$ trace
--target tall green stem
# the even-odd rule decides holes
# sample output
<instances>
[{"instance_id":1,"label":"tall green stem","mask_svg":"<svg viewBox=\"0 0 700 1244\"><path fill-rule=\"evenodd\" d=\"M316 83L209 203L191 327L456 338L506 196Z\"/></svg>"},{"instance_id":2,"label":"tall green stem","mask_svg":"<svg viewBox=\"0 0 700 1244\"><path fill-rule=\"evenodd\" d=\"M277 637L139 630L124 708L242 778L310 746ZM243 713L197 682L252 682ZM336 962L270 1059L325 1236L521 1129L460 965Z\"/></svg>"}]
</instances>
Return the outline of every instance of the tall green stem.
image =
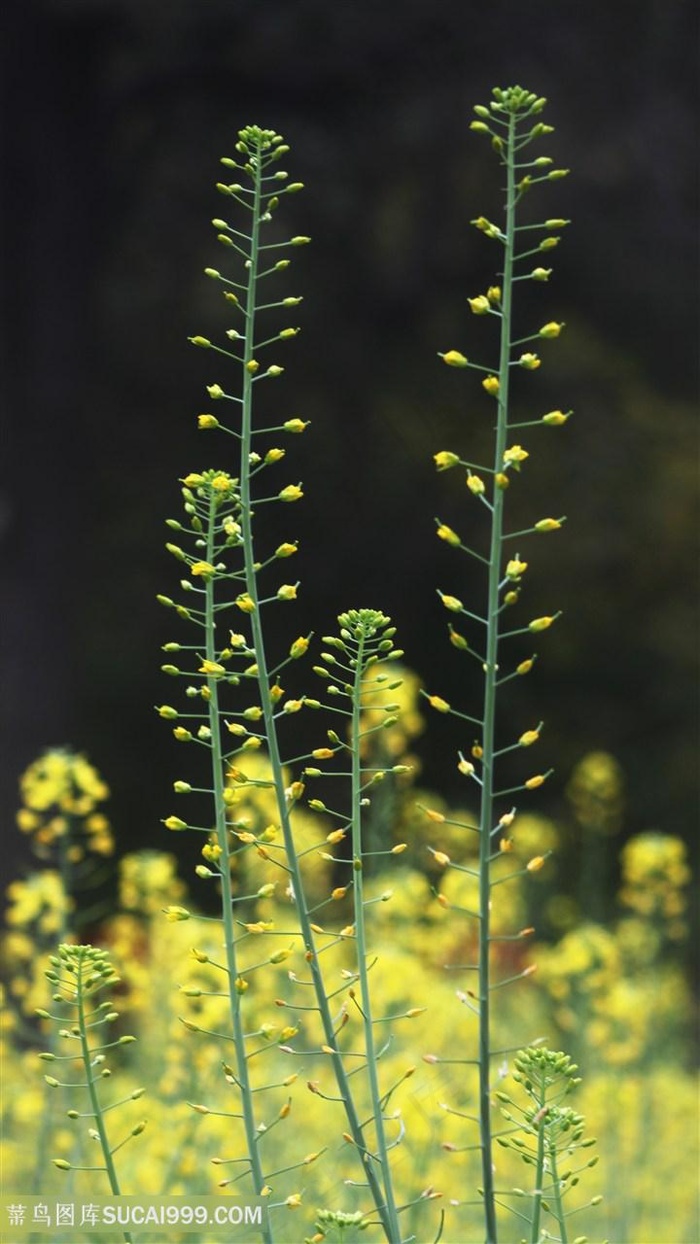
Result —
<instances>
[{"instance_id":1,"label":"tall green stem","mask_svg":"<svg viewBox=\"0 0 700 1244\"><path fill-rule=\"evenodd\" d=\"M93 1058L89 1043L85 1009L84 973L85 965L81 960L77 965L76 982L76 991L80 1047L86 1078L88 1093L112 1194L116 1197L122 1195L106 1130L102 1108L98 1096L93 1064ZM132 1234L125 1231L123 1235L127 1244L132 1244Z\"/></svg>"},{"instance_id":2,"label":"tall green stem","mask_svg":"<svg viewBox=\"0 0 700 1244\"><path fill-rule=\"evenodd\" d=\"M392 1243L401 1239L385 1134L382 1103L377 1070L377 1054L373 1031L372 1012L367 966L367 952L363 889L362 794L362 773L360 749L365 636L361 634L358 640L354 682L351 733L351 787L353 874L356 946L360 981L368 1080L374 1113L379 1164L381 1168L386 1202L386 1221L389 1239Z\"/></svg>"},{"instance_id":3,"label":"tall green stem","mask_svg":"<svg viewBox=\"0 0 700 1244\"><path fill-rule=\"evenodd\" d=\"M553 1212L559 1227L561 1244L568 1244L568 1237L561 1190L561 1185L558 1173L557 1155L556 1144L551 1144L548 1155L552 1181L552 1198L554 1206Z\"/></svg>"},{"instance_id":4,"label":"tall green stem","mask_svg":"<svg viewBox=\"0 0 700 1244\"><path fill-rule=\"evenodd\" d=\"M307 956L326 1045L334 1051L332 1058L337 1083L342 1097L350 1132L360 1153L364 1152L363 1132L341 1056L337 1048L333 1020L327 998L304 894L304 886L294 841L273 703L270 694L270 680L262 622L260 614L252 524L253 513L251 493L250 460L253 431L253 395L254 373L248 365L254 361L256 291L260 243L259 239L262 192L262 168L259 159L255 166L254 193L250 247L247 262L248 271L243 375L240 500L246 590L252 601L251 627L268 751L290 875L296 901L302 939ZM393 1219L389 1216L381 1183L371 1163L365 1167L369 1187L388 1239L393 1243L401 1238L393 1230Z\"/></svg>"},{"instance_id":5,"label":"tall green stem","mask_svg":"<svg viewBox=\"0 0 700 1244\"><path fill-rule=\"evenodd\" d=\"M224 794L225 785L223 759L221 745L217 678L209 676L207 680L211 741L212 778L215 806L217 843L221 852L220 863L222 916L229 987L229 1003L232 1028L237 1056L237 1069L247 1146L255 1195L261 1195L265 1180L260 1158L251 1087L245 1048L245 1036L241 1013L240 996L235 988L238 974L233 908L227 816ZM217 658L214 586L213 578L206 581L205 612L205 642L207 659L215 664ZM206 551L207 561L214 562L216 501L212 495L210 501ZM273 1244L269 1216L265 1216L262 1232L266 1244Z\"/></svg>"},{"instance_id":6,"label":"tall green stem","mask_svg":"<svg viewBox=\"0 0 700 1244\"><path fill-rule=\"evenodd\" d=\"M494 818L494 777L499 628L499 588L501 577L504 493L500 487L494 487L489 560L487 622L483 723L483 783L481 796L479 882L479 1109L486 1238L487 1244L497 1244L497 1230L492 1158L490 1079L490 903L491 891L490 864ZM508 417L508 396L511 342L511 322L515 203L514 153L515 117L510 115L507 148L507 188L503 283L502 288L498 410L494 464L494 474L501 471L506 444Z\"/></svg>"}]
</instances>

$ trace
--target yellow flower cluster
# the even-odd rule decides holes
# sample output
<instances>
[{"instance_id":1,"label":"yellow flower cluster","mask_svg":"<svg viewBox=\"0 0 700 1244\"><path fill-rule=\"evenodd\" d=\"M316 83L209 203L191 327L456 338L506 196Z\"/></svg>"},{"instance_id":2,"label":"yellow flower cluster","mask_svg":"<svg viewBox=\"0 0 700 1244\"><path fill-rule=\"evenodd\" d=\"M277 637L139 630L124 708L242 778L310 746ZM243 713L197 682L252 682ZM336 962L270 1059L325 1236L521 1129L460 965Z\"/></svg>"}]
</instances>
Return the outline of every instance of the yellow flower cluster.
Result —
<instances>
[{"instance_id":1,"label":"yellow flower cluster","mask_svg":"<svg viewBox=\"0 0 700 1244\"><path fill-rule=\"evenodd\" d=\"M687 907L687 896L685 892L691 876L685 844L679 838L655 833L646 833L633 837L622 850L622 885L620 896L622 903L640 916L665 922L665 935L677 942L687 935L687 927L683 918Z\"/></svg>"},{"instance_id":2,"label":"yellow flower cluster","mask_svg":"<svg viewBox=\"0 0 700 1244\"><path fill-rule=\"evenodd\" d=\"M48 751L27 767L20 779L22 806L17 815L17 824L21 831L31 836L35 853L41 858L48 858L53 847L65 848L68 862L77 862L88 852L99 855L110 855L113 850L113 838L107 818L96 808L109 797L109 790L97 771L83 755L60 749Z\"/></svg>"}]
</instances>

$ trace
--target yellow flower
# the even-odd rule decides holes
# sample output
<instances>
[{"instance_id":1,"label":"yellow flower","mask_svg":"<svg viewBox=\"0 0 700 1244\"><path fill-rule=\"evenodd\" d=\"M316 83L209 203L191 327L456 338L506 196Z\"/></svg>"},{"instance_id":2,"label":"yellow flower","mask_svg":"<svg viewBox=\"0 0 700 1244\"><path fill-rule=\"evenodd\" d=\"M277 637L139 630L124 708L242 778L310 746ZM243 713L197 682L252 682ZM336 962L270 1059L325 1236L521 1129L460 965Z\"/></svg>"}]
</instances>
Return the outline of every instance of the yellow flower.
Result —
<instances>
[{"instance_id":1,"label":"yellow flower","mask_svg":"<svg viewBox=\"0 0 700 1244\"><path fill-rule=\"evenodd\" d=\"M499 393L500 387L498 378L494 375L488 375L482 382L482 386L488 394L495 396Z\"/></svg>"},{"instance_id":2,"label":"yellow flower","mask_svg":"<svg viewBox=\"0 0 700 1244\"><path fill-rule=\"evenodd\" d=\"M277 594L278 599L286 601L296 599L297 595L297 585L284 584L278 589Z\"/></svg>"},{"instance_id":3,"label":"yellow flower","mask_svg":"<svg viewBox=\"0 0 700 1244\"><path fill-rule=\"evenodd\" d=\"M171 816L166 818L163 823L168 830L173 831L182 831L188 828L187 823L177 816Z\"/></svg>"},{"instance_id":4,"label":"yellow flower","mask_svg":"<svg viewBox=\"0 0 700 1244\"><path fill-rule=\"evenodd\" d=\"M534 370L540 367L541 361L537 355L533 353L527 352L520 356L518 361L520 366L527 370Z\"/></svg>"},{"instance_id":5,"label":"yellow flower","mask_svg":"<svg viewBox=\"0 0 700 1244\"><path fill-rule=\"evenodd\" d=\"M486 218L481 216L470 222L487 236L493 238L497 238L502 236L500 229Z\"/></svg>"},{"instance_id":6,"label":"yellow flower","mask_svg":"<svg viewBox=\"0 0 700 1244\"><path fill-rule=\"evenodd\" d=\"M443 471L451 468L459 463L459 456L451 451L440 451L434 455L434 460L438 471Z\"/></svg>"},{"instance_id":7,"label":"yellow flower","mask_svg":"<svg viewBox=\"0 0 700 1244\"><path fill-rule=\"evenodd\" d=\"M468 299L471 310L475 315L483 315L489 313L491 308L488 296L482 295L476 296L478 297Z\"/></svg>"},{"instance_id":8,"label":"yellow flower","mask_svg":"<svg viewBox=\"0 0 700 1244\"><path fill-rule=\"evenodd\" d=\"M291 484L282 489L278 495L279 499L285 502L293 502L299 500L303 495L303 491L300 486Z\"/></svg>"},{"instance_id":9,"label":"yellow flower","mask_svg":"<svg viewBox=\"0 0 700 1244\"><path fill-rule=\"evenodd\" d=\"M539 331L539 336L550 339L556 338L560 335L565 323L547 322Z\"/></svg>"},{"instance_id":10,"label":"yellow flower","mask_svg":"<svg viewBox=\"0 0 700 1244\"><path fill-rule=\"evenodd\" d=\"M295 434L301 434L308 425L309 421L304 421L299 418L293 418L286 421L283 425L285 431Z\"/></svg>"},{"instance_id":11,"label":"yellow flower","mask_svg":"<svg viewBox=\"0 0 700 1244\"><path fill-rule=\"evenodd\" d=\"M461 543L460 538L454 530L445 524L440 524L437 529L437 536L452 546L457 546Z\"/></svg>"},{"instance_id":12,"label":"yellow flower","mask_svg":"<svg viewBox=\"0 0 700 1244\"><path fill-rule=\"evenodd\" d=\"M444 713L450 712L450 704L438 695L428 696L428 701L435 710Z\"/></svg>"},{"instance_id":13,"label":"yellow flower","mask_svg":"<svg viewBox=\"0 0 700 1244\"><path fill-rule=\"evenodd\" d=\"M508 562L506 568L506 576L513 581L519 579L526 570L529 563L521 561L516 557Z\"/></svg>"},{"instance_id":14,"label":"yellow flower","mask_svg":"<svg viewBox=\"0 0 700 1244\"><path fill-rule=\"evenodd\" d=\"M517 469L520 463L524 461L529 456L528 451L524 450L520 445L515 445L505 450L503 457L504 464L509 464L514 465Z\"/></svg>"},{"instance_id":15,"label":"yellow flower","mask_svg":"<svg viewBox=\"0 0 700 1244\"><path fill-rule=\"evenodd\" d=\"M214 416L210 414L200 414L198 417L198 427L201 429L212 429L219 426L219 420Z\"/></svg>"},{"instance_id":16,"label":"yellow flower","mask_svg":"<svg viewBox=\"0 0 700 1244\"><path fill-rule=\"evenodd\" d=\"M483 481L479 476L469 472L465 481L468 488L475 496L483 495L485 491L485 485Z\"/></svg>"},{"instance_id":17,"label":"yellow flower","mask_svg":"<svg viewBox=\"0 0 700 1244\"><path fill-rule=\"evenodd\" d=\"M468 366L468 359L458 351L454 350L450 350L440 356L446 364L453 367L462 368Z\"/></svg>"},{"instance_id":18,"label":"yellow flower","mask_svg":"<svg viewBox=\"0 0 700 1244\"><path fill-rule=\"evenodd\" d=\"M219 663L208 659L205 659L199 667L199 672L211 676L220 676L226 673L225 667Z\"/></svg>"},{"instance_id":19,"label":"yellow flower","mask_svg":"<svg viewBox=\"0 0 700 1244\"><path fill-rule=\"evenodd\" d=\"M518 741L520 746L527 747L537 742L540 736L539 730L528 730L521 735Z\"/></svg>"},{"instance_id":20,"label":"yellow flower","mask_svg":"<svg viewBox=\"0 0 700 1244\"><path fill-rule=\"evenodd\" d=\"M570 411L565 413L560 410L556 410L546 413L542 418L542 422L551 426L558 426L566 422L570 416L571 412Z\"/></svg>"},{"instance_id":21,"label":"yellow flower","mask_svg":"<svg viewBox=\"0 0 700 1244\"><path fill-rule=\"evenodd\" d=\"M209 579L216 573L215 568L212 564L206 561L197 561L192 564L190 568L190 573L194 576L198 576Z\"/></svg>"},{"instance_id":22,"label":"yellow flower","mask_svg":"<svg viewBox=\"0 0 700 1244\"><path fill-rule=\"evenodd\" d=\"M292 659L297 659L304 655L308 649L309 645L309 640L305 637L299 637L291 645L289 654Z\"/></svg>"},{"instance_id":23,"label":"yellow flower","mask_svg":"<svg viewBox=\"0 0 700 1244\"><path fill-rule=\"evenodd\" d=\"M455 612L461 611L463 606L461 600L453 596L440 593L442 604L449 610Z\"/></svg>"},{"instance_id":24,"label":"yellow flower","mask_svg":"<svg viewBox=\"0 0 700 1244\"><path fill-rule=\"evenodd\" d=\"M547 615L532 620L528 625L528 629L534 632L538 632L549 628L555 620L555 617Z\"/></svg>"},{"instance_id":25,"label":"yellow flower","mask_svg":"<svg viewBox=\"0 0 700 1244\"><path fill-rule=\"evenodd\" d=\"M243 593L237 597L235 602L237 606L242 612L250 614L255 611L256 606L251 596L247 593Z\"/></svg>"},{"instance_id":26,"label":"yellow flower","mask_svg":"<svg viewBox=\"0 0 700 1244\"><path fill-rule=\"evenodd\" d=\"M562 524L561 520L550 518L545 518L535 523L534 528L537 532L547 532L557 530L561 528Z\"/></svg>"}]
</instances>

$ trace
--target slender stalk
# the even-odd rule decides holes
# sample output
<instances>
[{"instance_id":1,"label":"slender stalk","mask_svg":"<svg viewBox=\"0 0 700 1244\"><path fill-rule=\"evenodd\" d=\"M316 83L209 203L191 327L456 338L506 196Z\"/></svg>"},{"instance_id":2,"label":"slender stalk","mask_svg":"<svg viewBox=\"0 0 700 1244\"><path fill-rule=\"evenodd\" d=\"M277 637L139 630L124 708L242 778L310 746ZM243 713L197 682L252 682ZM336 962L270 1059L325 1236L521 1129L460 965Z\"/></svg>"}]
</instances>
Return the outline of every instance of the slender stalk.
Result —
<instances>
[{"instance_id":1,"label":"slender stalk","mask_svg":"<svg viewBox=\"0 0 700 1244\"><path fill-rule=\"evenodd\" d=\"M550 1144L548 1156L552 1180L552 1197L554 1205L553 1212L559 1227L561 1244L568 1244L568 1236L561 1192L561 1186L558 1173L556 1144Z\"/></svg>"},{"instance_id":2,"label":"slender stalk","mask_svg":"<svg viewBox=\"0 0 700 1244\"><path fill-rule=\"evenodd\" d=\"M265 1182L258 1145L251 1087L245 1050L245 1036L241 1013L240 998L235 986L238 974L231 879L227 813L224 797L224 771L221 744L217 678L209 676L207 680L209 696L209 713L211 733L211 760L216 822L217 843L220 849L221 897L227 970L229 979L229 1008L237 1058L237 1069L247 1146L255 1195L261 1195ZM210 578L206 581L205 612L205 639L207 659L215 663L217 657L215 613L214 580ZM216 501L212 495L209 504L209 520L207 528L206 556L210 564L214 559L214 548ZM265 1215L262 1230L263 1239L270 1244L273 1238L270 1225L269 1215Z\"/></svg>"},{"instance_id":3,"label":"slender stalk","mask_svg":"<svg viewBox=\"0 0 700 1244\"><path fill-rule=\"evenodd\" d=\"M531 1225L530 1244L539 1244L540 1236L540 1222L542 1205L545 1158L545 1121L542 1117L537 1130L537 1145L535 1175L535 1186L533 1192L533 1211Z\"/></svg>"},{"instance_id":4,"label":"slender stalk","mask_svg":"<svg viewBox=\"0 0 700 1244\"><path fill-rule=\"evenodd\" d=\"M498 673L499 618L499 587L501 580L504 492L496 486L493 493L488 580L487 627L483 719L483 783L481 797L479 871L479 1108L486 1244L498 1244L492 1156L490 1082L490 961L491 835L494 823L494 781L496 704ZM498 410L494 463L494 474L501 470L506 446L511 342L512 280L515 214L515 187L513 145L516 118L511 114L508 119L506 217L501 315Z\"/></svg>"},{"instance_id":5,"label":"slender stalk","mask_svg":"<svg viewBox=\"0 0 700 1244\"><path fill-rule=\"evenodd\" d=\"M92 1052L89 1045L85 1011L84 975L85 963L78 959L76 970L76 991L80 1047L86 1078L86 1084L108 1178L112 1194L116 1197L122 1195L109 1143L93 1070ZM123 1234L127 1244L132 1244L133 1236L126 1230Z\"/></svg>"},{"instance_id":6,"label":"slender stalk","mask_svg":"<svg viewBox=\"0 0 700 1244\"><path fill-rule=\"evenodd\" d=\"M363 886L362 799L362 773L360 749L362 701L362 682L364 671L364 654L366 637L363 631L359 635L355 669L351 731L351 785L353 876L353 887L357 957L360 982L368 1081L374 1113L379 1164L381 1169L386 1201L386 1222L389 1240L399 1242L401 1238L389 1161L377 1067L377 1054L372 1021L372 1010L367 967L367 948L364 909Z\"/></svg>"},{"instance_id":7,"label":"slender stalk","mask_svg":"<svg viewBox=\"0 0 700 1244\"><path fill-rule=\"evenodd\" d=\"M260 159L255 164L254 192L250 246L247 262L248 273L243 375L240 484L241 522L246 590L254 605L250 618L267 745L290 876L296 900L302 939L307 956L326 1045L334 1050L332 1060L337 1083L343 1101L350 1132L360 1154L365 1148L362 1127L340 1053L337 1049L333 1021L315 946L315 942L304 894L303 880L294 841L273 703L269 693L270 679L257 585L257 571L253 539L250 459L253 430L253 400L254 372L249 365L254 361L256 293L259 261L262 171ZM394 1232L381 1184L370 1162L364 1166L372 1198L389 1240L398 1241L400 1237Z\"/></svg>"}]
</instances>

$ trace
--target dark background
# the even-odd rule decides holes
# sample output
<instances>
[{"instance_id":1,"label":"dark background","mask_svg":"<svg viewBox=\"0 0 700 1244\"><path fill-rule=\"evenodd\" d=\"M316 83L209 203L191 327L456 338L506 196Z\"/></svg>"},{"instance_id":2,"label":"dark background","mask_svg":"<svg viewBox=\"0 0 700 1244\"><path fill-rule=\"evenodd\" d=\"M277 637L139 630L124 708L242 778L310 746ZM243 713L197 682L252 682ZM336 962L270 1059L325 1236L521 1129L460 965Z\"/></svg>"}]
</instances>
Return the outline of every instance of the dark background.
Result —
<instances>
[{"instance_id":1,"label":"dark background","mask_svg":"<svg viewBox=\"0 0 700 1244\"><path fill-rule=\"evenodd\" d=\"M523 619L562 608L562 621L540 641L538 670L514 689L512 727L518 733L542 717L549 723L536 763L557 768L536 806L558 815L570 768L590 748L611 750L626 769L629 834L653 827L693 839L696 822L696 433L697 131L695 6L682 0L551 5L412 0L399 4L310 0L17 0L3 9L2 260L2 731L0 813L6 860L19 851L14 826L17 775L46 746L66 744L87 752L113 790L110 811L121 848L173 846L158 821L172 811L171 785L184 760L151 708L174 694L159 668L171 628L154 594L176 592L177 570L163 549L163 519L179 510L178 476L210 465L227 466L228 440L196 432L195 414L209 406L203 386L227 374L186 344L187 335L229 326L202 268L226 262L208 222L229 209L213 188L242 124L276 128L293 147L284 166L308 188L283 204L286 228L314 237L278 287L305 300L291 318L304 332L278 352L286 377L270 388L280 420L296 414L313 421L304 439L290 441L278 485L304 478L305 500L285 511L285 536L302 540L292 577L302 577L300 602L278 612L284 643L310 628L326 634L340 609L373 605L393 615L409 662L431 688L453 698L464 667L448 643L436 585L467 599L480 581L434 537L435 514L465 533L471 514L461 477L435 474L431 454L446 448L468 453L489 426L492 409L475 380L439 364L438 349L490 357L489 325L469 315L465 300L494 280L497 252L468 222L500 211L499 170L486 142L468 130L473 104L487 101L492 86L518 82L550 99L545 118L557 131L540 149L573 172L533 203L534 216L571 216L549 285L526 290L527 330L551 319L567 321L565 336L541 351L546 365L517 390L525 418L557 406L577 412L564 431L528 432L527 518L567 513L566 530L520 549L532 564ZM455 729L435 717L421 745L425 782L455 794Z\"/></svg>"}]
</instances>

